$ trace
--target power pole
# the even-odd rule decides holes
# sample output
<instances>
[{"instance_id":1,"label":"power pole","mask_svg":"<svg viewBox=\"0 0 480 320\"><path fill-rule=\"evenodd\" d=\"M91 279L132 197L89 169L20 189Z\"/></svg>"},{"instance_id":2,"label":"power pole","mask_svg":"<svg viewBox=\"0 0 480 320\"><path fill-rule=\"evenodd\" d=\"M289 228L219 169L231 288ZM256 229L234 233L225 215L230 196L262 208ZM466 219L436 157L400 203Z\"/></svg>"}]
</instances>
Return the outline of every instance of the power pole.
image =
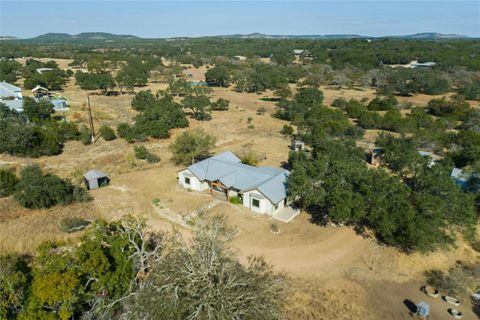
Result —
<instances>
[{"instance_id":1,"label":"power pole","mask_svg":"<svg viewBox=\"0 0 480 320\"><path fill-rule=\"evenodd\" d=\"M93 120L91 109L90 100L88 93L87 91L87 102L88 110L89 124L91 133L91 137L92 143L95 143L95 134Z\"/></svg>"}]
</instances>

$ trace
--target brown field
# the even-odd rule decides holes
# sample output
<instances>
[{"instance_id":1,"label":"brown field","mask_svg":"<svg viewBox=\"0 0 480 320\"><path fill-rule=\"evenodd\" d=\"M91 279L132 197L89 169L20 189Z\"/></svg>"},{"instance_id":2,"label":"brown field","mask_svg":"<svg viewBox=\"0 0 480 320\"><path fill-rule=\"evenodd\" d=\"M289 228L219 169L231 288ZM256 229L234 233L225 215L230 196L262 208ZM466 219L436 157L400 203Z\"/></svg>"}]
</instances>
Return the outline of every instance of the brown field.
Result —
<instances>
[{"instance_id":1,"label":"brown field","mask_svg":"<svg viewBox=\"0 0 480 320\"><path fill-rule=\"evenodd\" d=\"M174 227L187 234L190 230L168 219L177 215L184 216L198 209L213 205L208 214L226 214L230 222L239 232L234 245L242 262L250 255L262 255L280 271L285 271L291 279L292 286L286 309L286 319L409 319L408 310L402 301L409 299L415 302L424 300L432 304L432 319L449 319L446 305L425 296L418 289L424 282L423 271L433 268L446 269L458 260L480 261L480 255L460 240L456 248L434 252L426 255L418 253L407 255L395 249L380 245L374 239L358 235L351 228L343 226L320 227L311 223L307 214L303 213L289 224L274 221L265 216L256 215L245 208L222 202L217 203L207 194L184 191L177 186L176 172L182 168L171 163L168 147L174 137L185 129L176 129L169 139L145 141L146 147L161 156L161 163L150 164L134 158L132 145L120 139L108 143L100 139L94 145L85 146L79 142L68 142L60 156L24 159L0 155L0 162L17 168L30 163L38 163L46 170L77 181L86 170L93 168L110 173L112 183L108 187L92 191L93 202L43 210L29 210L21 208L10 198L0 200L0 249L1 253L12 252L33 253L40 242L48 240L76 241L80 234L66 235L57 226L63 217L70 215L93 219L98 218L115 219L127 214L142 216L146 219L150 228L157 230L170 230ZM258 100L263 96L272 96L269 92L260 95L236 93L226 88L215 88L213 98L221 97L230 100L230 110L226 112L214 112L212 121L201 122L190 120L190 128L200 127L217 137L215 152L230 150L237 152L249 148L265 154L266 158L261 164L279 166L287 160L289 141L278 132L286 122L271 117L275 103ZM90 93L96 128L103 124L116 125L121 122L130 122L135 113L130 107L131 94L108 97L94 93ZM66 113L68 120L86 124L86 94L75 86L73 78L61 93L70 100L71 110ZM374 97L374 91L370 89L341 89L322 88L327 105L336 97L353 98ZM420 95L401 99L402 102L423 105L433 97ZM379 130L368 130L364 138L366 146L373 143ZM193 80L203 80L204 68L192 68ZM155 91L166 87L163 83L150 83L148 87L135 89ZM475 318L467 303L460 308L465 314L464 320ZM256 111L261 105L267 108L267 115L257 115ZM274 235L270 230L272 222L276 224L280 232ZM154 208L151 201L155 198L160 199L160 205ZM62 68L71 61L57 60ZM248 117L255 128L249 128Z\"/></svg>"}]
</instances>

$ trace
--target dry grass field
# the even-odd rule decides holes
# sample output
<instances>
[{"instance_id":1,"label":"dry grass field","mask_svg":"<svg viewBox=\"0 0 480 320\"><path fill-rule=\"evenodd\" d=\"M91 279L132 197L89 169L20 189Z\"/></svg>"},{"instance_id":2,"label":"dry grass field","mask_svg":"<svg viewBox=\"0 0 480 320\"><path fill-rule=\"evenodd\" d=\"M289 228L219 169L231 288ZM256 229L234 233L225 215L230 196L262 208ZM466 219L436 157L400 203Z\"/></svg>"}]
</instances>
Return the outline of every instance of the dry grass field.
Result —
<instances>
[{"instance_id":1,"label":"dry grass field","mask_svg":"<svg viewBox=\"0 0 480 320\"><path fill-rule=\"evenodd\" d=\"M0 165L7 164L18 169L29 163L36 163L46 170L79 182L83 172L94 168L107 172L111 178L111 186L89 192L93 198L92 202L42 210L29 210L21 208L10 198L0 200L0 252L34 253L36 247L41 241L54 240L76 241L80 234L64 234L57 225L64 216L75 216L91 219L115 219L127 214L143 216L153 230L169 230L175 228L188 235L189 229L171 222L167 217L177 214L182 216L209 206L208 214L226 214L230 222L239 232L234 244L242 262L250 255L262 255L280 271L287 272L292 284L286 309L286 319L409 319L408 310L403 303L404 299L425 300L432 303L432 315L437 319L449 319L445 305L431 301L418 290L424 280L423 271L433 268L446 269L458 260L480 261L480 254L461 241L454 248L425 255L418 253L408 255L379 244L374 239L358 235L350 227L318 226L311 223L307 214L303 213L289 224L274 221L268 217L254 214L245 208L222 202L217 203L207 194L185 191L178 187L175 173L182 168L172 164L168 147L177 134L186 129L175 129L169 139L144 142L147 148L160 156L161 160L158 164L149 164L133 157L133 146L122 139L106 142L100 139L93 145L85 146L79 142L68 142L60 156L24 159L0 154ZM214 99L221 97L230 100L230 110L226 112L214 112L212 121L201 122L190 119L190 128L200 127L217 137L215 152L230 150L236 152L249 148L265 154L267 158L260 164L279 166L287 160L289 141L278 132L286 122L271 117L275 107L273 102L258 100L264 96L271 96L271 91L260 95L237 93L227 88L214 88ZM130 122L135 113L130 106L133 93L109 97L90 93L96 128L103 124L116 125L121 122ZM66 114L68 120L86 124L86 94L77 88L72 79L61 94L70 99L71 109ZM374 97L374 91L369 89L355 90L322 88L327 105L337 97L362 99ZM402 102L424 105L432 96L419 96L400 98ZM194 80L203 80L204 68L190 68ZM164 83L151 83L146 87L135 90L157 90L166 88ZM367 130L365 144L373 142L379 130ZM468 306L464 305L461 309L465 314L465 319L475 319ZM262 106L267 108L266 115L257 115L256 110ZM56 60L61 67L66 67L70 61ZM161 201L155 208L151 202L155 197ZM271 232L272 223L278 227L279 233Z\"/></svg>"}]
</instances>

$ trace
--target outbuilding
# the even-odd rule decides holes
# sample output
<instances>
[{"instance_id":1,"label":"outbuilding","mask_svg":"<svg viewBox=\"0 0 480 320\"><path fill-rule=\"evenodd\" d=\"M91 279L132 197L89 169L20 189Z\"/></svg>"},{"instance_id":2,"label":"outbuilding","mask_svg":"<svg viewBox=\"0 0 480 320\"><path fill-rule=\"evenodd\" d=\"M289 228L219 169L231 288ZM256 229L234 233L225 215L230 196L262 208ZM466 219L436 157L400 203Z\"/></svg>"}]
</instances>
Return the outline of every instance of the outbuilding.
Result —
<instances>
[{"instance_id":1,"label":"outbuilding","mask_svg":"<svg viewBox=\"0 0 480 320\"><path fill-rule=\"evenodd\" d=\"M84 179L84 182L87 188L87 189L91 190L92 189L96 189L101 187L106 186L109 184L110 180L107 174L97 170L91 170L89 171L83 175Z\"/></svg>"}]
</instances>

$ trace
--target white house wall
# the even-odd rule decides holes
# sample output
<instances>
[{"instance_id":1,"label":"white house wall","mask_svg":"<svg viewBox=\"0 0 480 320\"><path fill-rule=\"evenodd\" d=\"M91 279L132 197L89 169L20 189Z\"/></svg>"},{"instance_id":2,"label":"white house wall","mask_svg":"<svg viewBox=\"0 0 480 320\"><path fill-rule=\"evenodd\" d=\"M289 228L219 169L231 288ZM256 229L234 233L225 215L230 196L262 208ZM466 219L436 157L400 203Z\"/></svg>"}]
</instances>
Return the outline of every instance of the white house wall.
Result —
<instances>
[{"instance_id":1,"label":"white house wall","mask_svg":"<svg viewBox=\"0 0 480 320\"><path fill-rule=\"evenodd\" d=\"M203 182L193 175L190 171L186 169L178 173L179 184L183 186L185 188L197 191L202 191L206 190L210 187L209 186L207 182ZM190 184L185 183L187 176L190 180Z\"/></svg>"},{"instance_id":2,"label":"white house wall","mask_svg":"<svg viewBox=\"0 0 480 320\"><path fill-rule=\"evenodd\" d=\"M274 212L284 207L283 200L278 203L278 208L276 209L269 199L265 198L258 190L253 190L243 193L243 206L246 207L255 212L264 214L273 215ZM260 203L259 208L252 206L252 198L258 199Z\"/></svg>"}]
</instances>

